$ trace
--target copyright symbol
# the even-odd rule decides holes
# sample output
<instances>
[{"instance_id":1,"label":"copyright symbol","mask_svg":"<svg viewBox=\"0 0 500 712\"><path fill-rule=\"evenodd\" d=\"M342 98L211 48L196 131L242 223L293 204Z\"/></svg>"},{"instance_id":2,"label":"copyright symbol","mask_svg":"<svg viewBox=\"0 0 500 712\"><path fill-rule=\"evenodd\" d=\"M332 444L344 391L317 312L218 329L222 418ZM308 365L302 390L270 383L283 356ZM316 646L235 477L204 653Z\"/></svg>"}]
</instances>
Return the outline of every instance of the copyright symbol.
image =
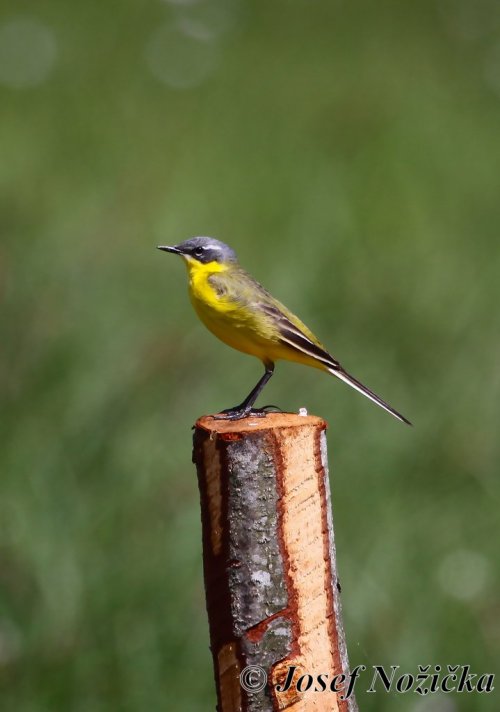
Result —
<instances>
[{"instance_id":1,"label":"copyright symbol","mask_svg":"<svg viewBox=\"0 0 500 712\"><path fill-rule=\"evenodd\" d=\"M267 683L267 675L265 669L258 665L247 665L241 672L239 677L241 687L248 692L259 692L264 689Z\"/></svg>"}]
</instances>

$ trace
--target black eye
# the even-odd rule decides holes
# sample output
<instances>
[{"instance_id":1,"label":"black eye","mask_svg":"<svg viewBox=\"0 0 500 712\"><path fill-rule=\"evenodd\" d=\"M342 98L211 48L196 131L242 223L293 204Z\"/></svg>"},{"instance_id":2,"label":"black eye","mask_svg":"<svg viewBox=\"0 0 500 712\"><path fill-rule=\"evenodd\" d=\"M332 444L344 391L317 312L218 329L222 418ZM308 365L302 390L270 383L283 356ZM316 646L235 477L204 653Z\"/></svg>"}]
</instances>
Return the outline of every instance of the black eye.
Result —
<instances>
[{"instance_id":1,"label":"black eye","mask_svg":"<svg viewBox=\"0 0 500 712\"><path fill-rule=\"evenodd\" d=\"M197 247L194 251L194 255L197 257L201 257L204 253L204 247Z\"/></svg>"}]
</instances>

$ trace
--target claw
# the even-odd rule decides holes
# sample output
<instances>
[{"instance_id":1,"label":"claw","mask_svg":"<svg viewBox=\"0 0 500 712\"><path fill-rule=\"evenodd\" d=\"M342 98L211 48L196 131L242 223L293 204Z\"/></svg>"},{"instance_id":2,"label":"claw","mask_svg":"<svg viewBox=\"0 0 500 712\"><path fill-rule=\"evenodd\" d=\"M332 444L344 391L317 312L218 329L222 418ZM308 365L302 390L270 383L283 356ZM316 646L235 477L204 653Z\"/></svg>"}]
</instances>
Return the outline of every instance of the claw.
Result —
<instances>
[{"instance_id":1,"label":"claw","mask_svg":"<svg viewBox=\"0 0 500 712\"><path fill-rule=\"evenodd\" d=\"M266 417L269 411L267 409L271 407L276 409L276 406L264 406L266 407L255 409L250 408L238 409L240 408L232 409L227 409L218 414L210 416L214 419L219 420L229 420L234 421L246 418L247 417L260 417L258 418Z\"/></svg>"},{"instance_id":2,"label":"claw","mask_svg":"<svg viewBox=\"0 0 500 712\"><path fill-rule=\"evenodd\" d=\"M272 404L270 404L258 409L260 411L267 412L265 413L272 412L278 412L283 413L283 411L279 406Z\"/></svg>"}]
</instances>

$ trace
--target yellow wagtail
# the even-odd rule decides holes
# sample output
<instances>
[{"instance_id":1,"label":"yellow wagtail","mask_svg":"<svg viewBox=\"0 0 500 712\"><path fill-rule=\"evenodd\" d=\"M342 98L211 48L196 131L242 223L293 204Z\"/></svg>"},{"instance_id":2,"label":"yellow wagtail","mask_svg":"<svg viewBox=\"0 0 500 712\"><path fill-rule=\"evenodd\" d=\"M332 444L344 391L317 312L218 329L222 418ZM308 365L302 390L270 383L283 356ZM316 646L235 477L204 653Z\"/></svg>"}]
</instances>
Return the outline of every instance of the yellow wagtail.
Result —
<instances>
[{"instance_id":1,"label":"yellow wagtail","mask_svg":"<svg viewBox=\"0 0 500 712\"><path fill-rule=\"evenodd\" d=\"M197 314L208 329L224 342L236 349L259 358L264 363L265 373L241 404L225 411L214 417L235 420L251 415L265 415L266 408L258 409L252 408L258 396L274 372L274 361L284 359L315 367L332 374L359 391L398 419L411 425L408 420L347 372L326 350L324 346L301 321L239 266L235 252L229 246L218 240L207 237L194 237L175 246L159 246L158 249L180 255L184 260L188 269L190 298Z\"/></svg>"}]
</instances>

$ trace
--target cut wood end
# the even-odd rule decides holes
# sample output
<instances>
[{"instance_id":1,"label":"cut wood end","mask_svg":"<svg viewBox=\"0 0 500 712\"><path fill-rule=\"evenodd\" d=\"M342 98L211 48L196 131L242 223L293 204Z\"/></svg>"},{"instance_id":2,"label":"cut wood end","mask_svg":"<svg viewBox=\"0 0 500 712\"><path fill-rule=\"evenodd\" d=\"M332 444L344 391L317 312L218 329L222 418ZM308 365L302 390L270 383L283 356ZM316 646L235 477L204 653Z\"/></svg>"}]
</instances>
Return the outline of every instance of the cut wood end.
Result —
<instances>
[{"instance_id":1,"label":"cut wood end","mask_svg":"<svg viewBox=\"0 0 500 712\"><path fill-rule=\"evenodd\" d=\"M260 417L252 416L235 421L214 419L212 415L203 416L196 421L195 428L200 428L206 431L229 439L233 437L258 431L285 428L297 428L305 426L323 429L327 429L327 422L318 416L309 415L305 416L294 413L269 413L264 417Z\"/></svg>"}]
</instances>

